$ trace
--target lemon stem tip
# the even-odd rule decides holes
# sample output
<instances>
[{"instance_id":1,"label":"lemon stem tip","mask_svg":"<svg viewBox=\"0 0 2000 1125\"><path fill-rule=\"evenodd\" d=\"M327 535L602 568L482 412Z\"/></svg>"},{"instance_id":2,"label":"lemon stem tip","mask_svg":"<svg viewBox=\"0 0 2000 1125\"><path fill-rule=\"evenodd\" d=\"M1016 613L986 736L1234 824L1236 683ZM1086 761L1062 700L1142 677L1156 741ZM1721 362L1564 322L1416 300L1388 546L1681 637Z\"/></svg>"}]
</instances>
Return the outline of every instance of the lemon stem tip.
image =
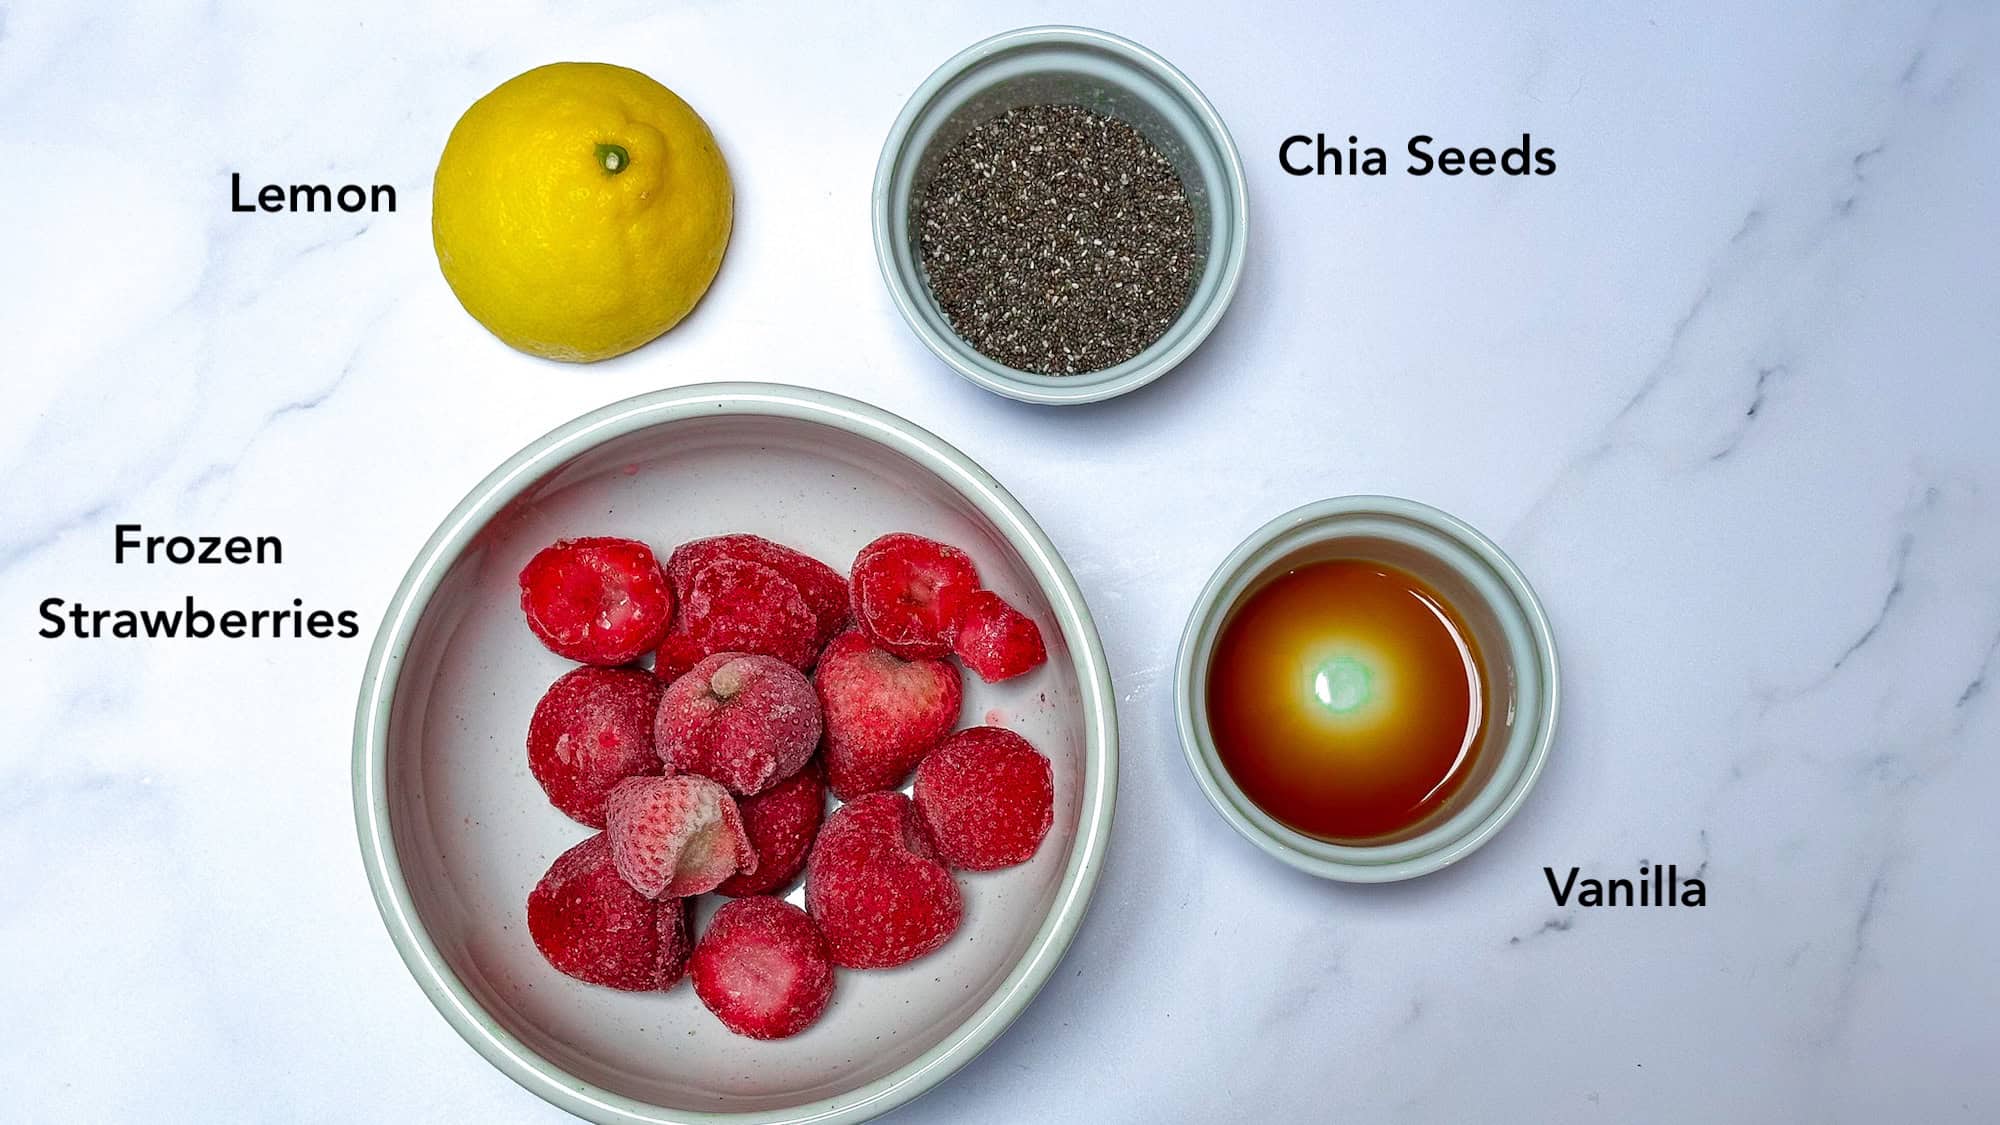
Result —
<instances>
[{"instance_id":1,"label":"lemon stem tip","mask_svg":"<svg viewBox=\"0 0 2000 1125\"><path fill-rule=\"evenodd\" d=\"M614 175L621 173L629 165L630 159L627 150L618 144L601 143L596 145L596 158L607 173Z\"/></svg>"}]
</instances>

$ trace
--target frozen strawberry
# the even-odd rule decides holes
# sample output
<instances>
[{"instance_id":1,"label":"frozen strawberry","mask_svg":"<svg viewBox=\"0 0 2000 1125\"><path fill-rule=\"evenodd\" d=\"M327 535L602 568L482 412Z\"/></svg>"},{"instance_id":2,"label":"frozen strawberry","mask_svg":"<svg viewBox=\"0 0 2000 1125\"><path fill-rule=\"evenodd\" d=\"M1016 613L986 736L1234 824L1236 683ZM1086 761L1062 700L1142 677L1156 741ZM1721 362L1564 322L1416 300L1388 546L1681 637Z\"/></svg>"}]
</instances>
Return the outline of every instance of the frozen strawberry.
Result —
<instances>
[{"instance_id":1,"label":"frozen strawberry","mask_svg":"<svg viewBox=\"0 0 2000 1125\"><path fill-rule=\"evenodd\" d=\"M710 891L733 874L755 872L756 856L745 833L737 806L723 786L702 777L631 777L613 789L606 803L607 830L612 858L619 874L640 894L652 899L690 896Z\"/></svg>"},{"instance_id":2,"label":"frozen strawberry","mask_svg":"<svg viewBox=\"0 0 2000 1125\"><path fill-rule=\"evenodd\" d=\"M651 550L643 543L627 539L600 537L559 541L537 553L520 573L521 605L531 630L556 654L581 663L608 667L629 663L658 646L672 623L675 595Z\"/></svg>"},{"instance_id":3,"label":"frozen strawberry","mask_svg":"<svg viewBox=\"0 0 2000 1125\"><path fill-rule=\"evenodd\" d=\"M958 731L925 757L916 770L913 800L944 861L956 868L977 871L999 869L1031 859L1050 828L1053 816L1052 770L1048 760L1020 735L999 727L985 726Z\"/></svg>"},{"instance_id":4,"label":"frozen strawberry","mask_svg":"<svg viewBox=\"0 0 2000 1125\"><path fill-rule=\"evenodd\" d=\"M827 790L817 761L809 761L807 765L789 778L756 795L739 800L740 813L758 861L754 874L733 876L715 889L721 894L736 897L768 894L788 885L803 870L822 821Z\"/></svg>"},{"instance_id":5,"label":"frozen strawberry","mask_svg":"<svg viewBox=\"0 0 2000 1125\"><path fill-rule=\"evenodd\" d=\"M878 648L857 631L837 636L822 655L813 678L824 712L826 768L830 787L844 801L871 791L899 787L924 754L956 725L961 703L961 681L956 666L941 660L906 661Z\"/></svg>"},{"instance_id":6,"label":"frozen strawberry","mask_svg":"<svg viewBox=\"0 0 2000 1125\"><path fill-rule=\"evenodd\" d=\"M612 787L627 777L660 772L660 761L654 750L654 723L663 689L659 681L641 670L580 667L557 679L537 705L528 730L527 747L529 767L555 807L574 819L596 828L605 826L604 802Z\"/></svg>"},{"instance_id":7,"label":"frozen strawberry","mask_svg":"<svg viewBox=\"0 0 2000 1125\"><path fill-rule=\"evenodd\" d=\"M659 969L659 990L669 990L684 977L694 946L693 897L657 901L657 928L660 940Z\"/></svg>"},{"instance_id":8,"label":"frozen strawberry","mask_svg":"<svg viewBox=\"0 0 2000 1125\"><path fill-rule=\"evenodd\" d=\"M690 945L686 906L681 900L658 904L636 893L615 870L607 837L602 832L569 849L557 859L530 894L527 903L528 928L534 944L554 968L576 979L629 991L663 990L678 982L684 972Z\"/></svg>"},{"instance_id":9,"label":"frozen strawberry","mask_svg":"<svg viewBox=\"0 0 2000 1125\"><path fill-rule=\"evenodd\" d=\"M1039 629L1033 620L1015 609L998 595L989 590L980 589L953 595L954 615L957 622L952 649L966 666L988 683L998 682L1024 673L1046 662L1046 653Z\"/></svg>"},{"instance_id":10,"label":"frozen strawberry","mask_svg":"<svg viewBox=\"0 0 2000 1125\"><path fill-rule=\"evenodd\" d=\"M695 990L702 1003L734 1033L761 1041L786 1038L805 1030L819 1018L831 999L835 977L824 939L805 910L772 897L750 897L726 904L715 914L694 952L689 967Z\"/></svg>"},{"instance_id":11,"label":"frozen strawberry","mask_svg":"<svg viewBox=\"0 0 2000 1125\"><path fill-rule=\"evenodd\" d=\"M806 905L826 940L834 963L847 968L888 968L905 963L942 947L959 925L963 907L961 894L950 872L937 858L934 844L908 796L895 792L878 792L859 797L835 810L823 827L807 868Z\"/></svg>"},{"instance_id":12,"label":"frozen strawberry","mask_svg":"<svg viewBox=\"0 0 2000 1125\"><path fill-rule=\"evenodd\" d=\"M965 553L947 545L910 533L894 533L880 537L864 547L855 560L850 584L853 608L859 628L880 647L906 659L941 657L950 654L955 624L949 613L956 593L980 587L975 565Z\"/></svg>"},{"instance_id":13,"label":"frozen strawberry","mask_svg":"<svg viewBox=\"0 0 2000 1125\"><path fill-rule=\"evenodd\" d=\"M798 669L810 669L819 650L817 619L796 585L778 571L759 563L721 557L698 570L691 581L674 629L659 653L655 672L670 683L694 663L715 653L734 652L774 656Z\"/></svg>"},{"instance_id":14,"label":"frozen strawberry","mask_svg":"<svg viewBox=\"0 0 2000 1125\"><path fill-rule=\"evenodd\" d=\"M674 550L665 567L677 595L685 600L696 573L715 559L724 558L761 564L779 572L796 586L808 607L814 612L817 623L817 649L845 627L849 614L848 580L829 566L794 549L756 535L730 534L689 541Z\"/></svg>"},{"instance_id":15,"label":"frozen strawberry","mask_svg":"<svg viewBox=\"0 0 2000 1125\"><path fill-rule=\"evenodd\" d=\"M775 656L799 669L808 668L817 652L817 618L796 585L777 570L759 563L724 558L714 561L697 572L689 587L687 621L690 632L712 652L733 651Z\"/></svg>"},{"instance_id":16,"label":"frozen strawberry","mask_svg":"<svg viewBox=\"0 0 2000 1125\"><path fill-rule=\"evenodd\" d=\"M653 671L663 685L671 685L707 655L702 646L684 627L684 613L675 623L657 651Z\"/></svg>"},{"instance_id":17,"label":"frozen strawberry","mask_svg":"<svg viewBox=\"0 0 2000 1125\"><path fill-rule=\"evenodd\" d=\"M754 795L797 772L813 754L821 735L821 707L812 686L799 670L774 657L739 653L719 653L706 658L666 689L657 712L657 753L669 772L689 773L711 778L737 794Z\"/></svg>"}]
</instances>

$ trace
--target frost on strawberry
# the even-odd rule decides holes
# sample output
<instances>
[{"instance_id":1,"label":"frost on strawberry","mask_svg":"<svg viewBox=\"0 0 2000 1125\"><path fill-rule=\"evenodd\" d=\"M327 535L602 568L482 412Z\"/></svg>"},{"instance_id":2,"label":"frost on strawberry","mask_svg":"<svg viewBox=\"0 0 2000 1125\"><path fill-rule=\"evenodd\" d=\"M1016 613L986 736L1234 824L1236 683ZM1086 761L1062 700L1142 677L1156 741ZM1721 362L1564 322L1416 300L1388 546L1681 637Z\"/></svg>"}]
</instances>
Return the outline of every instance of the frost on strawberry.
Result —
<instances>
[{"instance_id":1,"label":"frost on strawberry","mask_svg":"<svg viewBox=\"0 0 2000 1125\"><path fill-rule=\"evenodd\" d=\"M721 652L704 659L666 689L657 711L656 739L659 757L670 772L692 773L715 780L736 794L753 795L795 774L814 753L822 732L821 704L810 683L799 670L772 656Z\"/></svg>"},{"instance_id":2,"label":"frost on strawberry","mask_svg":"<svg viewBox=\"0 0 2000 1125\"><path fill-rule=\"evenodd\" d=\"M573 669L554 682L537 705L530 723L526 750L531 771L555 807L579 822L601 829L605 823L605 803L611 788L628 777L660 772L660 761L655 751L654 726L663 686L653 677L638 669L585 667Z\"/></svg>"},{"instance_id":3,"label":"frost on strawberry","mask_svg":"<svg viewBox=\"0 0 2000 1125\"><path fill-rule=\"evenodd\" d=\"M718 911L694 951L689 968L697 996L733 1033L755 1039L771 1040L795 1036L818 1020L831 999L836 979L825 941L806 912L777 898L752 897L729 902Z\"/></svg>"},{"instance_id":4,"label":"frost on strawberry","mask_svg":"<svg viewBox=\"0 0 2000 1125\"><path fill-rule=\"evenodd\" d=\"M961 893L950 871L938 860L935 847L909 798L898 792L874 792L858 798L835 810L823 828L808 865L806 902L808 910L824 936L834 964L855 969L888 968L919 958L943 946L957 929L964 909Z\"/></svg>"},{"instance_id":5,"label":"frost on strawberry","mask_svg":"<svg viewBox=\"0 0 2000 1125\"><path fill-rule=\"evenodd\" d=\"M607 667L627 664L658 647L673 622L674 594L652 551L645 544L629 539L599 537L561 540L537 553L519 574L520 603L531 631L554 653L580 663Z\"/></svg>"},{"instance_id":6,"label":"frost on strawberry","mask_svg":"<svg viewBox=\"0 0 2000 1125\"><path fill-rule=\"evenodd\" d=\"M736 803L721 785L703 777L683 776L629 778L613 789L607 802L607 833L616 870L637 893L652 899L690 896L710 891L732 875L756 870L756 855L749 842Z\"/></svg>"},{"instance_id":7,"label":"frost on strawberry","mask_svg":"<svg viewBox=\"0 0 2000 1125\"><path fill-rule=\"evenodd\" d=\"M635 892L614 868L606 835L600 833L569 849L555 861L530 894L526 905L530 938L552 967L578 980L628 991L652 991L670 988L682 977L690 949L687 907L681 900L655 902Z\"/></svg>"},{"instance_id":8,"label":"frost on strawberry","mask_svg":"<svg viewBox=\"0 0 2000 1125\"><path fill-rule=\"evenodd\" d=\"M853 607L858 627L878 646L905 659L946 657L951 651L956 622L951 615L959 594L980 588L978 573L969 556L956 548L911 533L892 533L870 542L856 557L850 580Z\"/></svg>"}]
</instances>

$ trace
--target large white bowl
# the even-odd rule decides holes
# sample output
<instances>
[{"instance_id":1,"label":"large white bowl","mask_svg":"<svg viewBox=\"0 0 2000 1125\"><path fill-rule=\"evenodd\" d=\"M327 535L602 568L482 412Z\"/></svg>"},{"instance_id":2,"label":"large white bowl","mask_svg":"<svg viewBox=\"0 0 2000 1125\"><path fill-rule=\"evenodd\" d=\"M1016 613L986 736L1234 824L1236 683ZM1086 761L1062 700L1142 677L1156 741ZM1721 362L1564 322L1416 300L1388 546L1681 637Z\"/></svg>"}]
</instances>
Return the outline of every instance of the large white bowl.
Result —
<instances>
[{"instance_id":1,"label":"large white bowl","mask_svg":"<svg viewBox=\"0 0 2000 1125\"><path fill-rule=\"evenodd\" d=\"M596 1122L856 1122L898 1106L950 1075L1002 1032L1039 990L1074 937L1096 879L1110 830L1116 775L1115 713L1101 647L1078 587L1048 539L1009 494L962 453L902 419L856 401L790 386L733 383L665 390L612 405L557 428L494 471L451 513L416 558L391 604L370 656L357 711L352 782L364 862L387 929L416 980L454 1028L502 1071L547 1101ZM770 1044L729 1034L683 985L669 993L631 994L579 983L547 966L525 930L525 897L553 859L590 832L551 807L525 766L524 733L540 693L569 666L530 636L518 610L517 572L536 550L561 536L618 535L644 539L661 552L693 537L745 530L791 544L843 569L863 543L893 529L927 534L969 550L987 583L1038 621L1050 652L1047 666L1000 686L967 675L963 724L994 722L1022 732L1054 763L1055 825L1033 861L1001 872L959 876L967 901L964 925L942 951L892 971L842 972L826 1017L799 1037Z\"/></svg>"}]
</instances>

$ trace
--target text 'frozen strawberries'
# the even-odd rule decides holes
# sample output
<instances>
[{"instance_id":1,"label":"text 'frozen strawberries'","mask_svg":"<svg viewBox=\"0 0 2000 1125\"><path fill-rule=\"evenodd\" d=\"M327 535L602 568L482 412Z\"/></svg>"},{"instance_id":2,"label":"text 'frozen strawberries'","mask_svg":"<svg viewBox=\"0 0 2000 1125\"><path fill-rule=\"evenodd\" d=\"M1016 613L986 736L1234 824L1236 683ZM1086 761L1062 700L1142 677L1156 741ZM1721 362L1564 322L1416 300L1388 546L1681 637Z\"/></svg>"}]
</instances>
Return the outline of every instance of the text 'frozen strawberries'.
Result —
<instances>
[{"instance_id":1,"label":"text 'frozen strawberries'","mask_svg":"<svg viewBox=\"0 0 2000 1125\"><path fill-rule=\"evenodd\" d=\"M1047 759L1022 737L1001 727L983 726L956 732L925 757L915 773L914 801L943 859L953 867L968 870L992 870L1024 862L1033 856L1051 826L1053 815L1052 769Z\"/></svg>"},{"instance_id":2,"label":"text 'frozen strawberries'","mask_svg":"<svg viewBox=\"0 0 2000 1125\"><path fill-rule=\"evenodd\" d=\"M629 778L613 789L607 801L607 829L614 865L631 887L648 898L681 897L708 892L735 873L755 871L756 857L745 833L736 804L724 787L703 777L683 776Z\"/></svg>"},{"instance_id":3,"label":"text 'frozen strawberries'","mask_svg":"<svg viewBox=\"0 0 2000 1125\"><path fill-rule=\"evenodd\" d=\"M963 908L962 895L951 873L938 861L934 844L909 798L898 792L877 792L858 797L835 810L823 827L808 866L806 900L808 910L824 936L835 964L858 969L893 967L925 955L943 946L959 925Z\"/></svg>"},{"instance_id":4,"label":"text 'frozen strawberries'","mask_svg":"<svg viewBox=\"0 0 2000 1125\"><path fill-rule=\"evenodd\" d=\"M834 988L834 973L825 942L811 918L796 906L772 897L750 897L727 903L717 912L694 951L689 968L698 998L734 1033L755 1039L770 1040L795 1036L817 1020L828 1005Z\"/></svg>"}]
</instances>

